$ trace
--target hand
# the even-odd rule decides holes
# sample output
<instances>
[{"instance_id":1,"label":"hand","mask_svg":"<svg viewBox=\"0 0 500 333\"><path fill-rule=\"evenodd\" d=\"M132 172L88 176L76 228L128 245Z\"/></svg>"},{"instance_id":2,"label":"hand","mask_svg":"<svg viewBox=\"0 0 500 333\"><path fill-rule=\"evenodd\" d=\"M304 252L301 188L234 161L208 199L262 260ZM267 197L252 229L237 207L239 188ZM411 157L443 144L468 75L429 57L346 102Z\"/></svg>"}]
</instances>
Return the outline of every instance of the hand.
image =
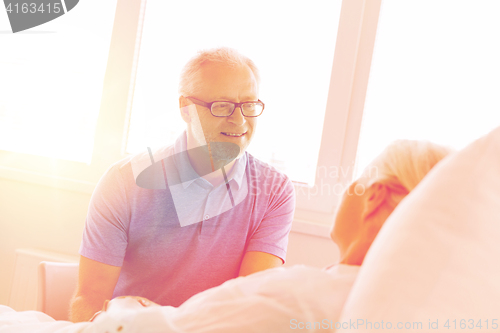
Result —
<instances>
[{"instance_id":1,"label":"hand","mask_svg":"<svg viewBox=\"0 0 500 333\"><path fill-rule=\"evenodd\" d=\"M120 296L118 297L117 297L112 300L105 300L102 310L99 311L95 313L89 321L92 322L98 315L107 310L109 306L116 302L118 299L119 301L117 302L123 302L123 300L127 301L128 300L133 302L135 301L138 303L131 303L133 304L137 304L137 306L147 307L156 306L160 306L160 305L146 298L137 296Z\"/></svg>"},{"instance_id":2,"label":"hand","mask_svg":"<svg viewBox=\"0 0 500 333\"><path fill-rule=\"evenodd\" d=\"M144 297L134 296L119 296L112 300L119 299L133 299L137 301L138 303L144 307L156 306L160 306L160 305ZM107 308L108 303L112 302L110 301L106 301L104 304L104 310L108 309Z\"/></svg>"}]
</instances>

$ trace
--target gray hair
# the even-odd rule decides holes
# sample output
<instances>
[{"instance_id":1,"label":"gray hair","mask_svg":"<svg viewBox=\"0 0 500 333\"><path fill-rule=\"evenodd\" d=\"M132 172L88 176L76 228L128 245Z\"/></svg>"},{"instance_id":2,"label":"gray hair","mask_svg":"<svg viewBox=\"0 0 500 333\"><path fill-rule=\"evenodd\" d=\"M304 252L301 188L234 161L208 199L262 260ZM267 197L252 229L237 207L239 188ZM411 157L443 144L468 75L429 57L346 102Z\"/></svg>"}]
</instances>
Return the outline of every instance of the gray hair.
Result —
<instances>
[{"instance_id":1,"label":"gray hair","mask_svg":"<svg viewBox=\"0 0 500 333\"><path fill-rule=\"evenodd\" d=\"M406 195L414 189L433 167L445 157L454 151L454 149L427 141L419 140L396 140L386 147L384 151L372 162L376 170L375 175L369 170L370 166L366 169L364 174L369 180L367 185L370 186L375 183L381 183L391 190L391 194L389 202L395 207Z\"/></svg>"},{"instance_id":2,"label":"gray hair","mask_svg":"<svg viewBox=\"0 0 500 333\"><path fill-rule=\"evenodd\" d=\"M189 96L195 93L201 83L199 80L198 74L205 63L217 63L224 64L231 67L235 67L243 65L247 65L251 70L258 84L260 83L260 77L258 69L253 61L240 53L234 49L227 47L220 47L205 50L201 50L192 58L185 65L181 72L179 84L179 94L183 96Z\"/></svg>"}]
</instances>

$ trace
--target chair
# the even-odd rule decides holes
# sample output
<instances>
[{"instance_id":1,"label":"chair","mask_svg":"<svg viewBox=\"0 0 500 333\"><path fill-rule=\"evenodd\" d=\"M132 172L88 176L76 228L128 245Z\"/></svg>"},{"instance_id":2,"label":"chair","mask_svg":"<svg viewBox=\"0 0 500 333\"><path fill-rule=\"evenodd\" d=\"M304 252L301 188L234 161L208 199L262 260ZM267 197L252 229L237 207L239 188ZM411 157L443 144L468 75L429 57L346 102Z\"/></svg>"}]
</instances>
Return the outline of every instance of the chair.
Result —
<instances>
[{"instance_id":1,"label":"chair","mask_svg":"<svg viewBox=\"0 0 500 333\"><path fill-rule=\"evenodd\" d=\"M37 311L43 312L57 320L69 320L69 309L71 299L76 289L78 278L78 263L70 263L52 262L42 261L38 267L38 283L37 306Z\"/></svg>"}]
</instances>

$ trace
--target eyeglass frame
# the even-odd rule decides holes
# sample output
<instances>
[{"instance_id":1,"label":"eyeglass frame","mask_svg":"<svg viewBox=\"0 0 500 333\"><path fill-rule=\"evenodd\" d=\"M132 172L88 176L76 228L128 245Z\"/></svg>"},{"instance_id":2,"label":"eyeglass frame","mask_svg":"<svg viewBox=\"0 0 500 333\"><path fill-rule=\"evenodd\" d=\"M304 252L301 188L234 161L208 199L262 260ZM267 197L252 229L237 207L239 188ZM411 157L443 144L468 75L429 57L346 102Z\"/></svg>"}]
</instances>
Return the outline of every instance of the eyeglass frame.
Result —
<instances>
[{"instance_id":1,"label":"eyeglass frame","mask_svg":"<svg viewBox=\"0 0 500 333\"><path fill-rule=\"evenodd\" d=\"M240 108L241 112L244 117L253 118L260 116L263 112L265 107L264 101L263 103L260 99L257 101L248 101L240 103L237 103L229 101L214 101L210 103L205 102L193 97L189 96L185 97L194 103L194 104L202 106L208 108L213 117L230 117L234 112L237 108ZM234 105L234 109L233 110L229 115L223 116L214 115L211 109L212 105L217 102L221 102L230 103ZM244 104L248 104L246 103L261 103L262 105L262 110L259 115L251 116L246 116L243 111L244 110L240 107Z\"/></svg>"}]
</instances>

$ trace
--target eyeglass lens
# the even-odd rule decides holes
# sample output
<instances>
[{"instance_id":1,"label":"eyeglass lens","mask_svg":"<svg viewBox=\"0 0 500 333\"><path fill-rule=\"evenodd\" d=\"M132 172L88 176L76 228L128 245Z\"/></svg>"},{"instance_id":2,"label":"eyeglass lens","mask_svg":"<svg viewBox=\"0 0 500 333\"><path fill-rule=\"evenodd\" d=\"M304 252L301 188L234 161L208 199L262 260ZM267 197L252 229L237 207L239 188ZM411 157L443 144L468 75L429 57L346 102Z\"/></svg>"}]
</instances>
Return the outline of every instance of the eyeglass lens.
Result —
<instances>
[{"instance_id":1,"label":"eyeglass lens","mask_svg":"<svg viewBox=\"0 0 500 333\"><path fill-rule=\"evenodd\" d=\"M228 102L216 102L212 104L211 111L214 115L219 116L227 116L231 114L235 108L235 104ZM245 103L241 105L241 108L244 116L255 116L259 115L263 110L263 105L260 103L249 102L251 103Z\"/></svg>"}]
</instances>

